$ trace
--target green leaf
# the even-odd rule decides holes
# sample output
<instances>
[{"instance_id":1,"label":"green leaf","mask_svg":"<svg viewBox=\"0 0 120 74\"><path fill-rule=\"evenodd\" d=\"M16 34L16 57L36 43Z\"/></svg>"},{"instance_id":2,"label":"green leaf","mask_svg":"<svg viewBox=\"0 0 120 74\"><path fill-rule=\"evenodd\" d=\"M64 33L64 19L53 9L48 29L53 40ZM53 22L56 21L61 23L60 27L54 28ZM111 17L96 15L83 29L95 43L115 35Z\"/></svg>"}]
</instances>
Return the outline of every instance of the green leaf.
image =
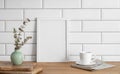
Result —
<instances>
[{"instance_id":1,"label":"green leaf","mask_svg":"<svg viewBox=\"0 0 120 74\"><path fill-rule=\"evenodd\" d=\"M28 22L30 22L30 20L31 19L27 18Z\"/></svg>"},{"instance_id":2,"label":"green leaf","mask_svg":"<svg viewBox=\"0 0 120 74\"><path fill-rule=\"evenodd\" d=\"M17 42L20 42L19 38L17 38Z\"/></svg>"},{"instance_id":3,"label":"green leaf","mask_svg":"<svg viewBox=\"0 0 120 74\"><path fill-rule=\"evenodd\" d=\"M14 38L17 38L17 34L14 34Z\"/></svg>"},{"instance_id":4,"label":"green leaf","mask_svg":"<svg viewBox=\"0 0 120 74\"><path fill-rule=\"evenodd\" d=\"M26 25L26 23L27 22L23 21L23 24Z\"/></svg>"},{"instance_id":5,"label":"green leaf","mask_svg":"<svg viewBox=\"0 0 120 74\"><path fill-rule=\"evenodd\" d=\"M16 33L17 32L15 28L13 29L13 33Z\"/></svg>"},{"instance_id":6,"label":"green leaf","mask_svg":"<svg viewBox=\"0 0 120 74\"><path fill-rule=\"evenodd\" d=\"M18 29L22 32L23 32L25 31L21 28Z\"/></svg>"},{"instance_id":7,"label":"green leaf","mask_svg":"<svg viewBox=\"0 0 120 74\"><path fill-rule=\"evenodd\" d=\"M29 36L28 35L27 39L31 39L33 37Z\"/></svg>"}]
</instances>

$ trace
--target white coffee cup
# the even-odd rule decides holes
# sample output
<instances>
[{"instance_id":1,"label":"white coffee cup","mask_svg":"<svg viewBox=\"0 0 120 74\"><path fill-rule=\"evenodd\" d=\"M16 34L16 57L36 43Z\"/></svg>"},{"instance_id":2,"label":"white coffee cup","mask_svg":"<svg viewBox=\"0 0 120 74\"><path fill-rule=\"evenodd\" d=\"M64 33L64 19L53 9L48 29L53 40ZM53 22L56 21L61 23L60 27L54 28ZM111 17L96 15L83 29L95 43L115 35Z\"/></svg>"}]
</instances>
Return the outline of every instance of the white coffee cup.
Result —
<instances>
[{"instance_id":1,"label":"white coffee cup","mask_svg":"<svg viewBox=\"0 0 120 74\"><path fill-rule=\"evenodd\" d=\"M80 52L80 60L81 64L86 65L90 65L93 61L93 57L95 61L95 54L94 56L92 52Z\"/></svg>"}]
</instances>

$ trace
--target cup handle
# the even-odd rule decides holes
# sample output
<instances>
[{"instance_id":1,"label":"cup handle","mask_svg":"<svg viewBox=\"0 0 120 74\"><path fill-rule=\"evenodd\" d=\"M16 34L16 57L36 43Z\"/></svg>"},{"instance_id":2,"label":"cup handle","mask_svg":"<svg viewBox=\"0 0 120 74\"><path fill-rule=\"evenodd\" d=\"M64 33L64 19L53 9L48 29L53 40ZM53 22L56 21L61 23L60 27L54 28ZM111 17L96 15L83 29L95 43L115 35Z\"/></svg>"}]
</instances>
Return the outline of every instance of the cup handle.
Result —
<instances>
[{"instance_id":1,"label":"cup handle","mask_svg":"<svg viewBox=\"0 0 120 74\"><path fill-rule=\"evenodd\" d=\"M96 55L94 55L96 54L92 55L92 62L96 60Z\"/></svg>"}]
</instances>

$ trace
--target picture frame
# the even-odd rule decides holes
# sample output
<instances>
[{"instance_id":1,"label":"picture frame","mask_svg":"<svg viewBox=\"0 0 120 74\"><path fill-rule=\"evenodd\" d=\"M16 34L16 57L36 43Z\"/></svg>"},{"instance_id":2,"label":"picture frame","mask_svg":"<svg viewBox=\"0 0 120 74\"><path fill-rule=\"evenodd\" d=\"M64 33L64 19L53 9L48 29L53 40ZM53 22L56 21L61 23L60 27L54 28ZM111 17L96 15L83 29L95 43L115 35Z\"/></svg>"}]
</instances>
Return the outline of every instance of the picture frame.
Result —
<instances>
[{"instance_id":1,"label":"picture frame","mask_svg":"<svg viewBox=\"0 0 120 74\"><path fill-rule=\"evenodd\" d=\"M67 23L66 19L62 18L37 18L37 59L36 57L38 63L39 62L66 62L67 60Z\"/></svg>"}]
</instances>

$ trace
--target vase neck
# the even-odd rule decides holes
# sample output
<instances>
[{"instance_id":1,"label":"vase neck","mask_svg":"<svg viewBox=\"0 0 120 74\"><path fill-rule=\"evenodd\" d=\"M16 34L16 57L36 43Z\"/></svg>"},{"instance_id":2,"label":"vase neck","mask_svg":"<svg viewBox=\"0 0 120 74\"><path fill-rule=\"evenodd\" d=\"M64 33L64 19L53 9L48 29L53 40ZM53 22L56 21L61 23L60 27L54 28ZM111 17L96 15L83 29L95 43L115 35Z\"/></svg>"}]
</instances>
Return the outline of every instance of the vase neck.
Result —
<instances>
[{"instance_id":1,"label":"vase neck","mask_svg":"<svg viewBox=\"0 0 120 74\"><path fill-rule=\"evenodd\" d=\"M19 52L20 50L21 49L17 49L16 51L15 49L15 52Z\"/></svg>"}]
</instances>

